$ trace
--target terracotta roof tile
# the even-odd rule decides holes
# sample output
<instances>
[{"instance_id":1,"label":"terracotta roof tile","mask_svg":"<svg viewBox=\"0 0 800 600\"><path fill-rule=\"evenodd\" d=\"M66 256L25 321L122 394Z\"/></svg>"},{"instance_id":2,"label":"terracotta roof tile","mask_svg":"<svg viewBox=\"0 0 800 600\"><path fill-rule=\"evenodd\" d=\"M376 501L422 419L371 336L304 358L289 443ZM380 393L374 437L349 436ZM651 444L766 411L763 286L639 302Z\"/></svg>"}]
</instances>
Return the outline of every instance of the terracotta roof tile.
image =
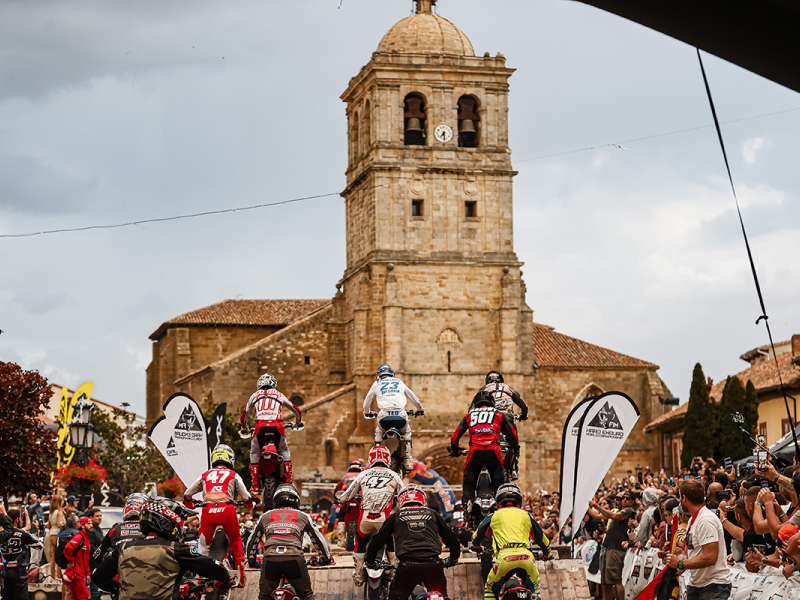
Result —
<instances>
[{"instance_id":1,"label":"terracotta roof tile","mask_svg":"<svg viewBox=\"0 0 800 600\"><path fill-rule=\"evenodd\" d=\"M775 360L768 360L737 373L742 385L746 385L748 380L752 381L756 389L760 392L779 388L779 381ZM793 355L791 351L787 351L777 355L777 365L779 367L785 386L797 387L800 382L800 367L792 362ZM714 384L711 390L711 397L717 401L721 399L726 380L724 379Z\"/></svg>"},{"instance_id":2,"label":"terracotta roof tile","mask_svg":"<svg viewBox=\"0 0 800 600\"><path fill-rule=\"evenodd\" d=\"M592 367L596 368L611 367L642 367L652 369L658 369L657 365L574 338L558 333L550 326L534 323L534 352L535 360L538 366L555 367Z\"/></svg>"},{"instance_id":3,"label":"terracotta roof tile","mask_svg":"<svg viewBox=\"0 0 800 600\"><path fill-rule=\"evenodd\" d=\"M170 327L205 326L284 326L301 317L330 304L330 299L293 299L285 300L263 299L227 299L218 303L186 313L164 322L150 337L153 341L161 338Z\"/></svg>"},{"instance_id":4,"label":"terracotta roof tile","mask_svg":"<svg viewBox=\"0 0 800 600\"><path fill-rule=\"evenodd\" d=\"M646 434L652 429L662 424L684 415L688 409L688 401L673 410L662 415L645 426L644 431Z\"/></svg>"}]
</instances>

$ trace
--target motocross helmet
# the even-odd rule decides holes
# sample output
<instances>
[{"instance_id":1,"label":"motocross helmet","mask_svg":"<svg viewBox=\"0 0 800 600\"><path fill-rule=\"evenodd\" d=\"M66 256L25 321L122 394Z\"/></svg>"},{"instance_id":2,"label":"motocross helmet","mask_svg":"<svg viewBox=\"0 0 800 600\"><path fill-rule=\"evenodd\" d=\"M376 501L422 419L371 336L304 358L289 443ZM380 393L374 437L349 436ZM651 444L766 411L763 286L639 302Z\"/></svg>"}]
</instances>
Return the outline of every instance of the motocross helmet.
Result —
<instances>
[{"instance_id":1,"label":"motocross helmet","mask_svg":"<svg viewBox=\"0 0 800 600\"><path fill-rule=\"evenodd\" d=\"M493 370L486 375L485 382L487 385L493 383L504 383L504 379L502 374L499 371Z\"/></svg>"},{"instance_id":2,"label":"motocross helmet","mask_svg":"<svg viewBox=\"0 0 800 600\"><path fill-rule=\"evenodd\" d=\"M482 390L477 392L473 398L472 402L472 406L475 407L484 406L495 407L495 400L491 393L487 391Z\"/></svg>"},{"instance_id":3,"label":"motocross helmet","mask_svg":"<svg viewBox=\"0 0 800 600\"><path fill-rule=\"evenodd\" d=\"M523 496L520 487L513 483L504 483L497 490L495 497L498 507L513 506L520 507L523 500Z\"/></svg>"},{"instance_id":4,"label":"motocross helmet","mask_svg":"<svg viewBox=\"0 0 800 600\"><path fill-rule=\"evenodd\" d=\"M125 506L123 510L123 521L134 520L139 520L143 506L149 501L149 497L142 493L134 493L127 498Z\"/></svg>"},{"instance_id":5,"label":"motocross helmet","mask_svg":"<svg viewBox=\"0 0 800 600\"><path fill-rule=\"evenodd\" d=\"M276 378L272 374L267 373L259 377L257 383L257 387L259 390L269 388L276 388L277 384Z\"/></svg>"},{"instance_id":6,"label":"motocross helmet","mask_svg":"<svg viewBox=\"0 0 800 600\"><path fill-rule=\"evenodd\" d=\"M363 460L357 459L350 462L348 466L348 472L361 472L363 469Z\"/></svg>"},{"instance_id":7,"label":"motocross helmet","mask_svg":"<svg viewBox=\"0 0 800 600\"><path fill-rule=\"evenodd\" d=\"M235 461L235 454L231 447L225 444L218 444L213 450L211 456L212 467L215 467L221 464L231 469L233 469Z\"/></svg>"},{"instance_id":8,"label":"motocross helmet","mask_svg":"<svg viewBox=\"0 0 800 600\"><path fill-rule=\"evenodd\" d=\"M382 445L372 447L369 453L369 463L370 469L379 465L386 467L389 466L391 459L391 454L388 449Z\"/></svg>"},{"instance_id":9,"label":"motocross helmet","mask_svg":"<svg viewBox=\"0 0 800 600\"><path fill-rule=\"evenodd\" d=\"M146 535L152 531L169 540L178 541L182 540L182 528L187 518L198 515L197 513L174 501L163 497L155 497L146 502L142 508L140 518L142 534Z\"/></svg>"},{"instance_id":10,"label":"motocross helmet","mask_svg":"<svg viewBox=\"0 0 800 600\"><path fill-rule=\"evenodd\" d=\"M273 497L273 502L275 507L278 508L288 507L298 509L300 502L300 497L295 487L291 484L282 484L277 487Z\"/></svg>"},{"instance_id":11,"label":"motocross helmet","mask_svg":"<svg viewBox=\"0 0 800 600\"><path fill-rule=\"evenodd\" d=\"M377 381L386 377L394 377L395 373L391 366L387 364L382 364L377 371L376 377Z\"/></svg>"},{"instance_id":12,"label":"motocross helmet","mask_svg":"<svg viewBox=\"0 0 800 600\"><path fill-rule=\"evenodd\" d=\"M419 486L413 483L412 483L403 488L398 497L398 504L400 508L417 505L420 506L425 506L427 499L424 490Z\"/></svg>"}]
</instances>

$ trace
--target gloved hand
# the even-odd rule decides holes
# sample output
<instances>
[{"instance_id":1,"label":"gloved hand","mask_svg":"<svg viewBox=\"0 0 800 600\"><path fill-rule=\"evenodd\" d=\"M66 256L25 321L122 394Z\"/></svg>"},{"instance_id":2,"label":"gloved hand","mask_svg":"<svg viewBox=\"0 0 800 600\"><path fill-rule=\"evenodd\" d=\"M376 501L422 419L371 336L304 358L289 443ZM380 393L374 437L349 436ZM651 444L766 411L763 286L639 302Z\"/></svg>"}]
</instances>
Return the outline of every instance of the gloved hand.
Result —
<instances>
[{"instance_id":1,"label":"gloved hand","mask_svg":"<svg viewBox=\"0 0 800 600\"><path fill-rule=\"evenodd\" d=\"M248 510L252 510L255 507L256 503L256 499L253 495L246 501L245 505Z\"/></svg>"},{"instance_id":2,"label":"gloved hand","mask_svg":"<svg viewBox=\"0 0 800 600\"><path fill-rule=\"evenodd\" d=\"M224 582L217 582L217 589L222 592L223 592L227 591L231 589L233 585L233 581L229 576L228 579Z\"/></svg>"},{"instance_id":3,"label":"gloved hand","mask_svg":"<svg viewBox=\"0 0 800 600\"><path fill-rule=\"evenodd\" d=\"M459 563L457 559L451 560L451 557L446 557L443 562L444 568L449 568L454 566Z\"/></svg>"},{"instance_id":4,"label":"gloved hand","mask_svg":"<svg viewBox=\"0 0 800 600\"><path fill-rule=\"evenodd\" d=\"M423 409L419 409L421 410L416 411L416 415L420 417L425 415L425 410Z\"/></svg>"},{"instance_id":5,"label":"gloved hand","mask_svg":"<svg viewBox=\"0 0 800 600\"><path fill-rule=\"evenodd\" d=\"M451 445L447 448L449 455L453 457L457 457L460 456L461 451L459 447Z\"/></svg>"},{"instance_id":6,"label":"gloved hand","mask_svg":"<svg viewBox=\"0 0 800 600\"><path fill-rule=\"evenodd\" d=\"M473 544L471 548L471 550L477 554L479 554L483 552L483 548L481 545L477 544Z\"/></svg>"},{"instance_id":7,"label":"gloved hand","mask_svg":"<svg viewBox=\"0 0 800 600\"><path fill-rule=\"evenodd\" d=\"M326 557L320 556L318 560L318 564L321 566L325 566L333 564L333 557Z\"/></svg>"},{"instance_id":8,"label":"gloved hand","mask_svg":"<svg viewBox=\"0 0 800 600\"><path fill-rule=\"evenodd\" d=\"M195 507L195 503L193 500L189 499L185 499L184 501L184 505L189 509L194 509Z\"/></svg>"},{"instance_id":9,"label":"gloved hand","mask_svg":"<svg viewBox=\"0 0 800 600\"><path fill-rule=\"evenodd\" d=\"M528 418L527 414L523 415L520 415L518 420L521 421L527 421L528 419Z\"/></svg>"},{"instance_id":10,"label":"gloved hand","mask_svg":"<svg viewBox=\"0 0 800 600\"><path fill-rule=\"evenodd\" d=\"M546 562L547 561L553 560L553 558L552 554L547 554L549 555L542 555L541 560Z\"/></svg>"},{"instance_id":11,"label":"gloved hand","mask_svg":"<svg viewBox=\"0 0 800 600\"><path fill-rule=\"evenodd\" d=\"M378 569L379 565L378 562L365 562L365 567L372 570Z\"/></svg>"},{"instance_id":12,"label":"gloved hand","mask_svg":"<svg viewBox=\"0 0 800 600\"><path fill-rule=\"evenodd\" d=\"M518 446L510 450L510 451L515 457L519 457L520 455L520 447Z\"/></svg>"}]
</instances>

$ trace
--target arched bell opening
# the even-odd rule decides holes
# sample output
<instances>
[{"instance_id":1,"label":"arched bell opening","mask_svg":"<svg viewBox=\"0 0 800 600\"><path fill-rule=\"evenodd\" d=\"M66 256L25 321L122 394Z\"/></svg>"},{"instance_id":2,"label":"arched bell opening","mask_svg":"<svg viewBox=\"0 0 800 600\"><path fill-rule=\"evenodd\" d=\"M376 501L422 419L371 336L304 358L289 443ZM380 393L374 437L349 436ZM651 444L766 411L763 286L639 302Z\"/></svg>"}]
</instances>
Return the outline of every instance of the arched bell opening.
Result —
<instances>
[{"instance_id":1,"label":"arched bell opening","mask_svg":"<svg viewBox=\"0 0 800 600\"><path fill-rule=\"evenodd\" d=\"M478 99L470 95L464 95L458 101L458 139L459 147L463 147L474 148L478 146L479 138L479 130L480 120Z\"/></svg>"},{"instance_id":2,"label":"arched bell opening","mask_svg":"<svg viewBox=\"0 0 800 600\"><path fill-rule=\"evenodd\" d=\"M425 145L426 141L426 106L424 97L417 93L411 93L406 96L404 103L404 145Z\"/></svg>"}]
</instances>

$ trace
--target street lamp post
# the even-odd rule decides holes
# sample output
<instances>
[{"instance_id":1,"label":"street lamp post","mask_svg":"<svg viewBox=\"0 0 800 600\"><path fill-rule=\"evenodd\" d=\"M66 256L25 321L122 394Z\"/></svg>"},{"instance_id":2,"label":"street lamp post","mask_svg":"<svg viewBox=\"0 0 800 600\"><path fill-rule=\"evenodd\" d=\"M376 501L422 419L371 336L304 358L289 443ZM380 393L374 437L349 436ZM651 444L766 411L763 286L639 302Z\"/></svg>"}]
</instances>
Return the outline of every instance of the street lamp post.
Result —
<instances>
[{"instance_id":1,"label":"street lamp post","mask_svg":"<svg viewBox=\"0 0 800 600\"><path fill-rule=\"evenodd\" d=\"M85 394L82 394L77 403L73 405L73 420L68 424L70 436L70 443L75 448L76 452L75 460L84 468L88 460L88 455L94 444L94 426L91 422L92 413L96 405L88 402ZM84 502L85 498L84 487L85 489L85 480L81 479L80 490L79 509L84 510L86 507Z\"/></svg>"}]
</instances>

